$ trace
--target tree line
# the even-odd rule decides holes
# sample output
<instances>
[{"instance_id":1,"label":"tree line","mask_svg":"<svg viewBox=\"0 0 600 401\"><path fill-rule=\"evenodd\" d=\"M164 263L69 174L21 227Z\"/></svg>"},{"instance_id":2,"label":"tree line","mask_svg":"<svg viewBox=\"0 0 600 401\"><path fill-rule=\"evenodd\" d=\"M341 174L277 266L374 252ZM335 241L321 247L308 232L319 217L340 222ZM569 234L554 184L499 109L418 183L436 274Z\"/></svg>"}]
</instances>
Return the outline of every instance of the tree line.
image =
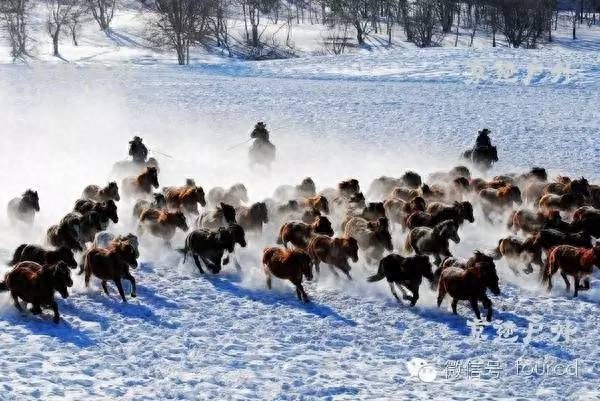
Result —
<instances>
[{"instance_id":1,"label":"tree line","mask_svg":"<svg viewBox=\"0 0 600 401\"><path fill-rule=\"evenodd\" d=\"M292 27L301 23L323 24L333 33L326 41L327 49L333 53L342 53L353 38L358 46L364 45L367 37L373 33L386 36L388 46L393 44L393 31L401 28L407 40L420 47L438 46L446 36L454 35L454 42L456 46L460 35L467 31L472 46L475 36L482 30L491 33L493 47L497 46L497 36L502 36L510 47L535 48L540 41L553 41L552 31L557 29L560 7L571 17L574 40L577 36L578 26L596 24L596 13L600 11L600 0L333 0L139 0L147 11L149 22L148 39L157 46L169 48L175 51L179 65L188 64L190 47L202 45L217 46L232 55L235 48L249 49L249 57L259 57L269 41L265 36L266 28L274 24L278 31L286 29L286 46L291 46ZM100 29L108 33L117 8L116 0L43 0L47 10L46 29L51 38L53 55L59 57L60 36L68 36L76 47L78 30L83 17L93 18ZM13 59L25 57L29 54L28 28L30 12L34 0L0 0L0 26L6 31ZM245 36L242 41L230 35L232 21L243 21Z\"/></svg>"}]
</instances>

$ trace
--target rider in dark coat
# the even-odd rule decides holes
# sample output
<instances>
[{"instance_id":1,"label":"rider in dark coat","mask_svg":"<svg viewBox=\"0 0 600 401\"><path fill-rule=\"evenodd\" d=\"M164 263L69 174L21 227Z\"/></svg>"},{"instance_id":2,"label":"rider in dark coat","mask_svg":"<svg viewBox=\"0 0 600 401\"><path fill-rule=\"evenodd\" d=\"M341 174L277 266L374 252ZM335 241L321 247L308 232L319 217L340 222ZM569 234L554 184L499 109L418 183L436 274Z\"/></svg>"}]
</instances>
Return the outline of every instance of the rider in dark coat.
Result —
<instances>
[{"instance_id":1,"label":"rider in dark coat","mask_svg":"<svg viewBox=\"0 0 600 401\"><path fill-rule=\"evenodd\" d=\"M252 164L262 164L268 166L275 160L275 147L269 140L269 133L264 122L258 122L251 133L251 138L255 140L249 150L249 157Z\"/></svg>"},{"instance_id":2,"label":"rider in dark coat","mask_svg":"<svg viewBox=\"0 0 600 401\"><path fill-rule=\"evenodd\" d=\"M490 130L486 128L483 128L485 129L479 131L479 134L476 140L475 148L488 148L492 146L491 141L489 137Z\"/></svg>"},{"instance_id":3,"label":"rider in dark coat","mask_svg":"<svg viewBox=\"0 0 600 401\"><path fill-rule=\"evenodd\" d=\"M143 144L142 140L139 136L135 136L132 141L129 142L130 146L129 151L129 155L132 156L134 163L145 163L148 155L148 151L147 147Z\"/></svg>"}]
</instances>

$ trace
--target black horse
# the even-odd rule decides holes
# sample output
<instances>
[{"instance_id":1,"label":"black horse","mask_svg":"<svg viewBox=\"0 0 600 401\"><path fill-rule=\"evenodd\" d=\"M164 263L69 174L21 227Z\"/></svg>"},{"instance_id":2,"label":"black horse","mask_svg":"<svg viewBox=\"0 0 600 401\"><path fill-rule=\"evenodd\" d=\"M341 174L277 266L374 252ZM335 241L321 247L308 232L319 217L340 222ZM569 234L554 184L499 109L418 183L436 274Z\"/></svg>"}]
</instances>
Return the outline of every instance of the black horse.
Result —
<instances>
[{"instance_id":1,"label":"black horse","mask_svg":"<svg viewBox=\"0 0 600 401\"><path fill-rule=\"evenodd\" d=\"M493 163L498 162L497 148L494 146L484 147L478 147L465 151L462 156L465 159L471 162L481 170L488 170L492 167Z\"/></svg>"}]
</instances>

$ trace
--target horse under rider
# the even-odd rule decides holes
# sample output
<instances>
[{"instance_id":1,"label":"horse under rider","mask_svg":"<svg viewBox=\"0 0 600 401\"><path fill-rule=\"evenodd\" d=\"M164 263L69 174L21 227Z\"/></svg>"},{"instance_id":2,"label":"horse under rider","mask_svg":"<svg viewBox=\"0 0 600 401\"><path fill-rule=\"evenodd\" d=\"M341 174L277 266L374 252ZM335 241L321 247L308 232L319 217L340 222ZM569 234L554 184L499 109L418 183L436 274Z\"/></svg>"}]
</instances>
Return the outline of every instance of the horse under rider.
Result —
<instances>
[{"instance_id":1,"label":"horse under rider","mask_svg":"<svg viewBox=\"0 0 600 401\"><path fill-rule=\"evenodd\" d=\"M129 151L129 155L132 156L134 163L145 163L148 155L148 151L147 147L143 144L142 139L138 136L134 136L133 140L129 142L130 146Z\"/></svg>"},{"instance_id":2,"label":"horse under rider","mask_svg":"<svg viewBox=\"0 0 600 401\"><path fill-rule=\"evenodd\" d=\"M489 137L490 130L486 128L480 130L478 136L476 140L475 149L480 148L491 148L492 146L491 141Z\"/></svg>"}]
</instances>

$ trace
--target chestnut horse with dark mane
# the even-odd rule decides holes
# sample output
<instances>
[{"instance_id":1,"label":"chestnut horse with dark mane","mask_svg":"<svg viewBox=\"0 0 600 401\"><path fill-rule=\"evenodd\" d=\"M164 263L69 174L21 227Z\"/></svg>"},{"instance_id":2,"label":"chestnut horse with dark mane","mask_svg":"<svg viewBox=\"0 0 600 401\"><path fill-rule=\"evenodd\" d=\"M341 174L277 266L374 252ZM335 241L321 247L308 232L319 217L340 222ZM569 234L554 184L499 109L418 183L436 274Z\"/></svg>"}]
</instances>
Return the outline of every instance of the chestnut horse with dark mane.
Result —
<instances>
[{"instance_id":1,"label":"chestnut horse with dark mane","mask_svg":"<svg viewBox=\"0 0 600 401\"><path fill-rule=\"evenodd\" d=\"M198 204L203 207L206 206L205 193L202 187L196 186L185 186L181 187L168 187L163 190L168 207L174 209L179 209L186 213L199 214Z\"/></svg>"},{"instance_id":2,"label":"chestnut horse with dark mane","mask_svg":"<svg viewBox=\"0 0 600 401\"><path fill-rule=\"evenodd\" d=\"M270 290L272 286L272 276L291 281L296 288L297 297L304 302L310 302L302 284L303 277L310 281L313 279L311 258L305 251L298 249L291 250L274 247L264 249L262 258L263 268L267 278L266 279L267 286Z\"/></svg>"},{"instance_id":3,"label":"chestnut horse with dark mane","mask_svg":"<svg viewBox=\"0 0 600 401\"><path fill-rule=\"evenodd\" d=\"M152 188L159 188L158 173L156 167L147 167L145 171L136 177L128 177L123 179L122 184L122 189L124 194L130 197L136 194L149 195L152 193Z\"/></svg>"},{"instance_id":4,"label":"chestnut horse with dark mane","mask_svg":"<svg viewBox=\"0 0 600 401\"><path fill-rule=\"evenodd\" d=\"M482 319L477 301L481 301L487 309L487 314L486 319L489 323L492 319L492 302L486 294L486 290L490 289L494 295L500 295L499 281L493 260L489 257L480 256L480 260L463 266L459 265L443 265L441 270L438 289L437 305L440 306L446 294L449 294L452 298L452 312L457 315L457 305L459 300L469 300L477 319Z\"/></svg>"},{"instance_id":5,"label":"chestnut horse with dark mane","mask_svg":"<svg viewBox=\"0 0 600 401\"><path fill-rule=\"evenodd\" d=\"M600 242L597 242L593 248L584 248L567 245L559 245L552 249L547 259L545 268L543 269L542 282L547 284L548 291L552 290L552 277L557 271L561 270L561 275L565 283L567 291L570 291L569 275L574 277L574 297L577 297L579 290L588 290L590 286L588 277L592 274L594 266L600 266ZM584 285L579 284L582 277L584 280Z\"/></svg>"},{"instance_id":6,"label":"chestnut horse with dark mane","mask_svg":"<svg viewBox=\"0 0 600 401\"><path fill-rule=\"evenodd\" d=\"M23 311L19 298L26 302L32 304L31 313L35 315L42 313L42 307L51 307L54 313L54 323L59 323L60 316L58 309L58 305L54 299L54 292L58 291L62 297L66 299L69 295L68 288L73 285L69 269L65 263L61 261L52 265L41 265L37 263L29 261L25 261L19 263L5 275L5 279L0 285L0 291L10 291L12 297L14 301L15 306L19 311Z\"/></svg>"}]
</instances>

